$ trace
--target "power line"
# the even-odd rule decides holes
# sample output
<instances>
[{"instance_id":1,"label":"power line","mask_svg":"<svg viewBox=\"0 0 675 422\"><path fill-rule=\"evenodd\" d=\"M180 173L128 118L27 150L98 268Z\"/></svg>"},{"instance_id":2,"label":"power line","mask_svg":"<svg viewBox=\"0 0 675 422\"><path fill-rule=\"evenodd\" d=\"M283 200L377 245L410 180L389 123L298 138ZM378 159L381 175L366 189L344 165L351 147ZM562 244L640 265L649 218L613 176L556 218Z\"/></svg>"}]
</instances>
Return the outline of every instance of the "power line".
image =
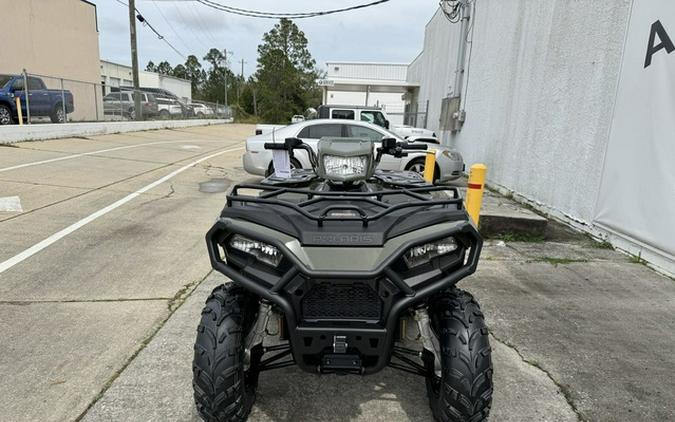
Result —
<instances>
[{"instance_id":1,"label":"power line","mask_svg":"<svg viewBox=\"0 0 675 422\"><path fill-rule=\"evenodd\" d=\"M337 9L322 11L285 13L261 11L239 8L226 5L210 0L192 0L212 8L229 13L250 17L273 19L285 18L294 19L310 18L351 11L379 5L391 1L389 0L379 0L368 3Z\"/></svg>"},{"instance_id":2,"label":"power line","mask_svg":"<svg viewBox=\"0 0 675 422\"><path fill-rule=\"evenodd\" d=\"M139 8L133 8L137 14L136 18L145 26L151 29L151 31L155 33L158 38L166 43L170 48L184 59L186 59L185 55L176 48L162 35L148 22L138 9ZM128 8L130 6L121 0L115 0L121 4Z\"/></svg>"},{"instance_id":3,"label":"power line","mask_svg":"<svg viewBox=\"0 0 675 422\"><path fill-rule=\"evenodd\" d=\"M194 31L191 25L184 23L188 21L183 14L179 6L175 2L173 5L174 9L180 17L183 26L187 26L188 30L192 33L193 39L197 41L208 51L209 47L208 44L208 40L206 40L200 36Z\"/></svg>"},{"instance_id":4,"label":"power line","mask_svg":"<svg viewBox=\"0 0 675 422\"><path fill-rule=\"evenodd\" d=\"M204 21L199 11L191 7L189 7L190 12L196 17L200 24L202 32L206 32L206 33L210 39L210 42L213 42L212 46L215 46L219 44L217 37L213 35L213 33L209 30L207 22Z\"/></svg>"},{"instance_id":5,"label":"power line","mask_svg":"<svg viewBox=\"0 0 675 422\"><path fill-rule=\"evenodd\" d=\"M184 40L177 32L173 26L169 23L161 9L157 4L155 0L153 0L153 4L160 14L160 15L164 21L169 27L183 45L185 47L189 49L188 45Z\"/></svg>"}]
</instances>

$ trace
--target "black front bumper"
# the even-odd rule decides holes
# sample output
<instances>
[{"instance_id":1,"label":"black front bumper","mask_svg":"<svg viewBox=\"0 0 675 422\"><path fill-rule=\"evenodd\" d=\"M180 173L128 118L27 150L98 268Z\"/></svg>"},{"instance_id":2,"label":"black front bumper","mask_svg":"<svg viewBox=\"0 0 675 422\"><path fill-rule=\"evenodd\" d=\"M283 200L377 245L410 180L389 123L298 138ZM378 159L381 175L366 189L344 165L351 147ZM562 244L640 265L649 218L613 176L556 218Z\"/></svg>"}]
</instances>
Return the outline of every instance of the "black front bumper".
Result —
<instances>
[{"instance_id":1,"label":"black front bumper","mask_svg":"<svg viewBox=\"0 0 675 422\"><path fill-rule=\"evenodd\" d=\"M389 258L372 271L318 271L307 267L279 240L248 229L234 228L224 219L220 219L207 234L206 238L212 267L253 293L277 305L285 315L287 331L295 362L303 369L310 372L334 372L329 363L335 349L335 339L344 337L348 348L346 356L354 356L352 369L340 369L338 372L374 373L384 368L389 362L399 326L399 319L404 311L422 303L434 294L450 287L476 270L483 241L474 227L468 221L448 231L438 232L401 245ZM234 233L273 245L284 254L284 271L272 276L247 262L233 258L227 263L221 255L221 245ZM411 247L440 239L449 236L454 236L462 241L456 254L442 262L436 262L432 277L417 276L406 278L396 271L404 253ZM345 304L351 305L344 313Z\"/></svg>"}]
</instances>

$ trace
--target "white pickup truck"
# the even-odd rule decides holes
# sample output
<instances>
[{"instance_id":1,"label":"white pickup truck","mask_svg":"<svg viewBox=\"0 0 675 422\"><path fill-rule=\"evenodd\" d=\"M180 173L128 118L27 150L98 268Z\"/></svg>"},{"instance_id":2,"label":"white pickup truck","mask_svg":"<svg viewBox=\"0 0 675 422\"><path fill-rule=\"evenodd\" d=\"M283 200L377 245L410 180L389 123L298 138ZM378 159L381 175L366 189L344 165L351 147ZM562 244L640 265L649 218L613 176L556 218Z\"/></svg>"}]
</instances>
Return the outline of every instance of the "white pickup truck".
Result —
<instances>
[{"instance_id":1,"label":"white pickup truck","mask_svg":"<svg viewBox=\"0 0 675 422\"><path fill-rule=\"evenodd\" d=\"M322 119L337 119L362 121L377 125L391 131L405 139L409 137L417 137L436 138L435 132L424 128L417 128L407 125L391 125L390 120L385 111L377 107L370 107L347 105L320 105L317 111L317 118ZM277 130L286 126L282 125L258 124L256 128L255 134L258 135L272 132L272 130Z\"/></svg>"}]
</instances>

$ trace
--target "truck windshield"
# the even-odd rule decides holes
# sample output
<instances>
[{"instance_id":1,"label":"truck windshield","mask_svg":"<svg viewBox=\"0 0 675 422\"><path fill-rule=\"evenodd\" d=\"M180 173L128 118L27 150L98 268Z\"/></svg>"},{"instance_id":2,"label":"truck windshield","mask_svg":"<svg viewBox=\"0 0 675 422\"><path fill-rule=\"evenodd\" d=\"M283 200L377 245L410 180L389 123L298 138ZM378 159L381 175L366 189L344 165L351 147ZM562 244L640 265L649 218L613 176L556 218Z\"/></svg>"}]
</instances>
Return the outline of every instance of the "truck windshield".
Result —
<instances>
[{"instance_id":1,"label":"truck windshield","mask_svg":"<svg viewBox=\"0 0 675 422\"><path fill-rule=\"evenodd\" d=\"M5 86L12 78L10 75L0 75L0 88L4 88Z\"/></svg>"}]
</instances>

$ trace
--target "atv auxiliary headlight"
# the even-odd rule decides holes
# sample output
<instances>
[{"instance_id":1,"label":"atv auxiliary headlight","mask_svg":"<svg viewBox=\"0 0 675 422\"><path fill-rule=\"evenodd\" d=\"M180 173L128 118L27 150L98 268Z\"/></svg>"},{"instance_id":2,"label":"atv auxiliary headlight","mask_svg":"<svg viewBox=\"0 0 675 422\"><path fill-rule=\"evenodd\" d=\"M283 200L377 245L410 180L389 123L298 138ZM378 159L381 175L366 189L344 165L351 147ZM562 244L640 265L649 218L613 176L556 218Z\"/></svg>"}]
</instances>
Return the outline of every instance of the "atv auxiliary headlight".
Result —
<instances>
[{"instance_id":1,"label":"atv auxiliary headlight","mask_svg":"<svg viewBox=\"0 0 675 422\"><path fill-rule=\"evenodd\" d=\"M236 233L231 239L229 243L232 248L253 256L258 260L274 267L278 266L282 259L282 256L279 250L275 247L266 243L246 238Z\"/></svg>"},{"instance_id":2,"label":"atv auxiliary headlight","mask_svg":"<svg viewBox=\"0 0 675 422\"><path fill-rule=\"evenodd\" d=\"M421 245L415 246L408 250L404 256L404 260L408 267L412 268L427 262L432 258L450 253L454 251L458 248L456 241L453 237L448 237L437 241Z\"/></svg>"}]
</instances>

